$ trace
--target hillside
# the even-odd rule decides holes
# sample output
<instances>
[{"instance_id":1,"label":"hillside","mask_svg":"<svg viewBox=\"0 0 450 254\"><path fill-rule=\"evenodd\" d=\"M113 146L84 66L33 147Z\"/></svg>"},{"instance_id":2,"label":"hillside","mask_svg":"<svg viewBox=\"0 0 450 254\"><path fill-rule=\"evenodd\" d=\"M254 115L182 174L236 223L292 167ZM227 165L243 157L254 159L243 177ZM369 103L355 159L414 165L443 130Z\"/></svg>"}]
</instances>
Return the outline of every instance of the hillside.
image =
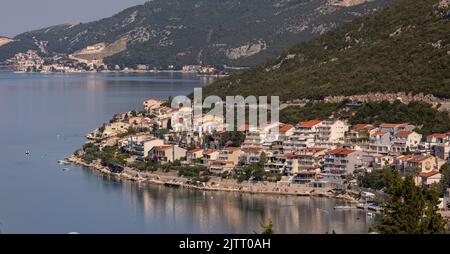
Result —
<instances>
[{"instance_id":1,"label":"hillside","mask_svg":"<svg viewBox=\"0 0 450 254\"><path fill-rule=\"evenodd\" d=\"M9 38L0 36L0 47L7 44L12 42L13 40Z\"/></svg>"},{"instance_id":2,"label":"hillside","mask_svg":"<svg viewBox=\"0 0 450 254\"><path fill-rule=\"evenodd\" d=\"M154 0L141 5L129 8L111 17L97 21L83 24L64 24L21 34L14 38L15 42L0 47L0 62L19 52L23 52L29 49L39 50L41 55L58 53L73 54L86 58L105 58L106 63L130 66L142 64L164 67L171 64L178 65L193 64L242 66L255 65L277 56L297 43L308 40L353 19L392 3L396 0L247 0L242 1L232 0ZM97 51L92 54L79 54L91 50Z\"/></svg>"},{"instance_id":3,"label":"hillside","mask_svg":"<svg viewBox=\"0 0 450 254\"><path fill-rule=\"evenodd\" d=\"M218 81L204 89L205 94L226 95L278 95L285 101L302 98L321 99L328 96L362 94L370 92L406 92L432 94L438 97L450 98L450 0L402 0L394 5L340 27L305 43L301 43L284 53L274 61Z\"/></svg>"}]
</instances>

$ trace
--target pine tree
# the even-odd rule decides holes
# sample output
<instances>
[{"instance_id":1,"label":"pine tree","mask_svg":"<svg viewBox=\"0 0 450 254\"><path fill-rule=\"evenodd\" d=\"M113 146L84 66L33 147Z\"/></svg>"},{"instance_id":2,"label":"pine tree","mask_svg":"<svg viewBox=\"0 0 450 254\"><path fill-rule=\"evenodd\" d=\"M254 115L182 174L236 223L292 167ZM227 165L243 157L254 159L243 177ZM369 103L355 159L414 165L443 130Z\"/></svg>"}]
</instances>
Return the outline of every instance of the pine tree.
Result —
<instances>
[{"instance_id":1,"label":"pine tree","mask_svg":"<svg viewBox=\"0 0 450 254\"><path fill-rule=\"evenodd\" d=\"M421 234L444 233L444 227L445 223L442 217L437 211L438 195L429 190L423 192L420 187L416 186L412 176L406 176L404 180L401 180L400 176L397 175L394 183L389 189L390 197L385 208L385 216L380 224L376 225L375 227L378 232L385 234Z\"/></svg>"}]
</instances>

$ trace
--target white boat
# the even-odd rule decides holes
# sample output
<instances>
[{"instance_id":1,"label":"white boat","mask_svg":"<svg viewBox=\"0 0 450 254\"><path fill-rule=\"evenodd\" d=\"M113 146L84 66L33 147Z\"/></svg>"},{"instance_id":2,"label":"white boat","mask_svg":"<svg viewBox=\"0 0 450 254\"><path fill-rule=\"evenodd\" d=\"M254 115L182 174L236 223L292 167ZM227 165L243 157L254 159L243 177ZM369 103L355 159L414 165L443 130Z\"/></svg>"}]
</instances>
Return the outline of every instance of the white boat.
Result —
<instances>
[{"instance_id":1,"label":"white boat","mask_svg":"<svg viewBox=\"0 0 450 254\"><path fill-rule=\"evenodd\" d=\"M65 165L70 165L71 163L65 160L60 160L59 159L58 164Z\"/></svg>"},{"instance_id":2,"label":"white boat","mask_svg":"<svg viewBox=\"0 0 450 254\"><path fill-rule=\"evenodd\" d=\"M334 208L335 210L338 209L343 210L346 209L344 210L351 209L356 209L356 207L352 206L335 206Z\"/></svg>"}]
</instances>

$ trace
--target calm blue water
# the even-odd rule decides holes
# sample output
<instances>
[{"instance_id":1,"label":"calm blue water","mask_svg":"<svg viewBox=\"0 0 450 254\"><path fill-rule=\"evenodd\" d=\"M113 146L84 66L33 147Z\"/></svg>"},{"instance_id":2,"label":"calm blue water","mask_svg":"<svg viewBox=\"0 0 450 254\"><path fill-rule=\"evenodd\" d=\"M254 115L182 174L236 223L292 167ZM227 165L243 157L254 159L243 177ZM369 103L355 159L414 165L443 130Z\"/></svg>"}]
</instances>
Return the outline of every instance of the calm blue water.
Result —
<instances>
[{"instance_id":1,"label":"calm blue water","mask_svg":"<svg viewBox=\"0 0 450 254\"><path fill-rule=\"evenodd\" d=\"M142 100L149 97L166 98L170 96L190 93L195 88L208 83L194 75L175 73L143 74L85 74L63 75L19 74L0 72L0 227L3 233L66 233L75 231L82 233L251 233L259 228L260 222L273 219L276 233L324 233L334 230L339 233L366 233L372 220L362 211L334 211L333 207L337 204L335 200L192 191L158 186L141 186L135 183L120 183L86 169L71 165L71 171L63 172L57 161L68 156L85 142L84 135L110 119L115 113L141 108ZM30 156L25 155L26 150L32 151Z\"/></svg>"}]
</instances>

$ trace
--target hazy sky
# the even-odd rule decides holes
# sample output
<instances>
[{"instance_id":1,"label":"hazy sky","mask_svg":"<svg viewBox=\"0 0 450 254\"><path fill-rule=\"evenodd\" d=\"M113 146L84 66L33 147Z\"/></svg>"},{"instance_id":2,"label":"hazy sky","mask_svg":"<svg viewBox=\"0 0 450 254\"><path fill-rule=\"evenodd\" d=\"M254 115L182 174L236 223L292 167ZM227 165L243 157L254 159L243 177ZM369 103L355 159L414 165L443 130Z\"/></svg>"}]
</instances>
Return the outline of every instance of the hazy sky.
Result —
<instances>
[{"instance_id":1,"label":"hazy sky","mask_svg":"<svg viewBox=\"0 0 450 254\"><path fill-rule=\"evenodd\" d=\"M147 2L144 0L0 0L0 35L12 37L23 32L35 29L53 25L70 22L86 22L110 16L126 8Z\"/></svg>"}]
</instances>

